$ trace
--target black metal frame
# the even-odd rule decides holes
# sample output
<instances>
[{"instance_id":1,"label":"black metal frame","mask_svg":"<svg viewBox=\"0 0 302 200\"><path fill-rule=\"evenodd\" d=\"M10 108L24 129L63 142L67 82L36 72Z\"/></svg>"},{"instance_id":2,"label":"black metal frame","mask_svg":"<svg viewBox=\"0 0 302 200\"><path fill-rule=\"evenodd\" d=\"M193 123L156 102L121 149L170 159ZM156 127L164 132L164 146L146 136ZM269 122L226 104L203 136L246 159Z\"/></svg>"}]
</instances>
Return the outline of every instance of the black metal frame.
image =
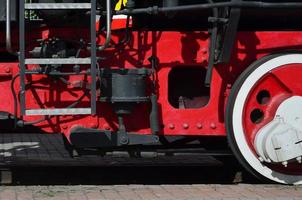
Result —
<instances>
[{"instance_id":1,"label":"black metal frame","mask_svg":"<svg viewBox=\"0 0 302 200\"><path fill-rule=\"evenodd\" d=\"M96 0L91 0L91 17L90 21L91 21L90 27L91 35L91 75L91 108L92 114L96 114L96 77L97 75L96 70L97 64L96 51L96 24Z\"/></svg>"},{"instance_id":2,"label":"black metal frame","mask_svg":"<svg viewBox=\"0 0 302 200\"><path fill-rule=\"evenodd\" d=\"M19 7L19 49L20 47L19 57L20 77L20 103L21 115L25 115L25 109L26 111L25 103L26 105L25 98L25 72L26 68L25 63L25 0L20 0Z\"/></svg>"},{"instance_id":3,"label":"black metal frame","mask_svg":"<svg viewBox=\"0 0 302 200\"><path fill-rule=\"evenodd\" d=\"M157 144L159 141L159 136L151 134L152 135L142 135L142 134L126 132L126 130L119 130L118 132L114 132L106 130L101 130L82 127L78 126L70 130L70 141L72 145L78 148L95 148L114 147L127 146L136 145L140 145Z\"/></svg>"},{"instance_id":4,"label":"black metal frame","mask_svg":"<svg viewBox=\"0 0 302 200\"><path fill-rule=\"evenodd\" d=\"M229 11L228 16L220 16L221 14L218 9L219 8L213 8L213 17L209 17L209 22L213 22L213 27L209 31L211 35L210 41L209 56L209 61L208 68L205 80L205 85L210 86L212 79L212 75L214 64L223 63L229 63L231 58L233 46L234 46L237 34L238 26L240 18L241 13L241 9L236 7L237 8L230 8ZM237 3L241 2L241 0L232 0L232 2ZM221 13L224 15L227 13Z\"/></svg>"}]
</instances>

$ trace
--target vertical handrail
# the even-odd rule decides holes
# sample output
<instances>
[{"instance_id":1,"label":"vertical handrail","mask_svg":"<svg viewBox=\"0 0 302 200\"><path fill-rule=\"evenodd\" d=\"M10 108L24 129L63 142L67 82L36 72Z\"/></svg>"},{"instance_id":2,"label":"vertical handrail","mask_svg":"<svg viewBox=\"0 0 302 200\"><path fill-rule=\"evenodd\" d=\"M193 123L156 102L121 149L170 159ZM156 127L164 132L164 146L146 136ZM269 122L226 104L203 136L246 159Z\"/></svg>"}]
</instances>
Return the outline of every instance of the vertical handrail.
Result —
<instances>
[{"instance_id":1,"label":"vertical handrail","mask_svg":"<svg viewBox=\"0 0 302 200\"><path fill-rule=\"evenodd\" d=\"M10 53L14 54L15 53L12 48L11 37L11 7L10 0L6 0L6 50Z\"/></svg>"},{"instance_id":2,"label":"vertical handrail","mask_svg":"<svg viewBox=\"0 0 302 200\"><path fill-rule=\"evenodd\" d=\"M101 46L98 47L98 50L101 51L105 49L109 46L111 39L111 2L110 0L106 0L106 38L105 43Z\"/></svg>"},{"instance_id":3,"label":"vertical handrail","mask_svg":"<svg viewBox=\"0 0 302 200\"><path fill-rule=\"evenodd\" d=\"M91 22L90 26L91 36L91 76L91 114L96 114L96 68L97 64L96 57L96 0L91 0Z\"/></svg>"},{"instance_id":4,"label":"vertical handrail","mask_svg":"<svg viewBox=\"0 0 302 200\"><path fill-rule=\"evenodd\" d=\"M19 9L19 52L20 50L19 57L20 77L20 107L21 115L25 115L25 71L25 0L20 0Z\"/></svg>"}]
</instances>

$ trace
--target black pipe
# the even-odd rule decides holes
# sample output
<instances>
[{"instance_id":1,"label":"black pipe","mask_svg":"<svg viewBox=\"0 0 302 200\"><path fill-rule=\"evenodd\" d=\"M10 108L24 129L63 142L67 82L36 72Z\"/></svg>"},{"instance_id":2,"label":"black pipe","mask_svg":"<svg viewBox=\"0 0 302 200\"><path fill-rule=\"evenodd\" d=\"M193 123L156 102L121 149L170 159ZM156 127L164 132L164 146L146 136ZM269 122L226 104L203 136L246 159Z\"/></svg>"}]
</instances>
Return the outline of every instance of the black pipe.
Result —
<instances>
[{"instance_id":1,"label":"black pipe","mask_svg":"<svg viewBox=\"0 0 302 200\"><path fill-rule=\"evenodd\" d=\"M150 57L149 60L151 62L152 72L152 93L150 97L151 105L151 111L149 117L150 122L150 126L152 134L156 134L160 131L159 116L158 102L157 89L157 74L159 59L154 55Z\"/></svg>"},{"instance_id":2,"label":"black pipe","mask_svg":"<svg viewBox=\"0 0 302 200\"><path fill-rule=\"evenodd\" d=\"M226 7L243 8L254 8L275 9L280 9L280 8L284 9L291 8L293 9L302 8L302 3L298 2L278 3L270 3L259 1L251 1L247 2L230 2L208 3L201 4L185 5L181 6L161 7L155 6L151 7L134 9L126 9L114 12L117 14L131 15L140 14L154 14L170 12L181 11L203 10L204 9L222 8Z\"/></svg>"},{"instance_id":3,"label":"black pipe","mask_svg":"<svg viewBox=\"0 0 302 200\"><path fill-rule=\"evenodd\" d=\"M135 8L135 6L136 4L134 0L128 0L126 6L127 9L131 9Z\"/></svg>"},{"instance_id":4,"label":"black pipe","mask_svg":"<svg viewBox=\"0 0 302 200\"><path fill-rule=\"evenodd\" d=\"M163 7L174 7L179 5L179 0L163 0Z\"/></svg>"},{"instance_id":5,"label":"black pipe","mask_svg":"<svg viewBox=\"0 0 302 200\"><path fill-rule=\"evenodd\" d=\"M212 79L213 68L215 63L216 51L216 47L218 30L218 20L217 22L219 15L218 17L219 13L218 8L213 8L213 15L214 19L212 27L210 33L211 35L209 49L209 60L208 67L205 79L205 86L208 87L210 86ZM211 0L207 0L209 3L213 4L213 1Z\"/></svg>"},{"instance_id":6,"label":"black pipe","mask_svg":"<svg viewBox=\"0 0 302 200\"><path fill-rule=\"evenodd\" d=\"M156 94L152 94L150 98L152 109L151 107L150 117L149 115L150 119L150 126L152 133L152 134L156 134L160 131L159 118L158 100L158 98Z\"/></svg>"},{"instance_id":7,"label":"black pipe","mask_svg":"<svg viewBox=\"0 0 302 200\"><path fill-rule=\"evenodd\" d=\"M163 7L174 7L179 5L179 0L163 0ZM169 12L165 14L170 18L173 18L177 12Z\"/></svg>"}]
</instances>

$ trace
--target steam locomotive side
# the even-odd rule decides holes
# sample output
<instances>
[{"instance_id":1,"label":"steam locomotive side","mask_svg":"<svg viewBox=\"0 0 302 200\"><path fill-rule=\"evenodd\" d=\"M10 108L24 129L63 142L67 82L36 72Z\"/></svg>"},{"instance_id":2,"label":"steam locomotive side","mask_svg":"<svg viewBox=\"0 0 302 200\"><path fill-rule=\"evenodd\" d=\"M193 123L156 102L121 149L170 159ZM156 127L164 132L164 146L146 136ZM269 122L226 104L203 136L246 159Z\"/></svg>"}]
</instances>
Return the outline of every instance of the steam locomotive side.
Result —
<instances>
[{"instance_id":1,"label":"steam locomotive side","mask_svg":"<svg viewBox=\"0 0 302 200\"><path fill-rule=\"evenodd\" d=\"M254 1L232 0L228 1L200 0L179 1L175 0L142 1L130 0L83 1L71 0L56 1L52 0L8 0L0 2L0 80L1 94L0 98L1 132L28 132L38 131L42 134L62 133L68 147L74 153L80 154L87 149L96 149L102 151L111 151L115 149L150 149L176 147L203 147L207 149L219 149L230 148L241 164L254 175L274 182L286 184L302 184L302 111L302 88L300 83L302 75L302 25L302 4L298 1ZM217 142L221 139L227 141Z\"/></svg>"}]
</instances>

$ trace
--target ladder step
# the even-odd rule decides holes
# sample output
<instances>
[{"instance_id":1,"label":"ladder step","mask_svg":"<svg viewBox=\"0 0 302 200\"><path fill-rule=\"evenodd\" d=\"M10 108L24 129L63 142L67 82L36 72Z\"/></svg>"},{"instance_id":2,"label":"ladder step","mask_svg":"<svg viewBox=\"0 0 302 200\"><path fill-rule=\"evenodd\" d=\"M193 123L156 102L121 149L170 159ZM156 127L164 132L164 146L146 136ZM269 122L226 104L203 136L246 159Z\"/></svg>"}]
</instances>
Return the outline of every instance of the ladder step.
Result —
<instances>
[{"instance_id":1,"label":"ladder step","mask_svg":"<svg viewBox=\"0 0 302 200\"><path fill-rule=\"evenodd\" d=\"M54 116L63 115L88 115L92 114L91 109L92 108L64 108L60 109L37 109L27 110L25 111L25 115L30 116L45 116L50 115Z\"/></svg>"},{"instance_id":2,"label":"ladder step","mask_svg":"<svg viewBox=\"0 0 302 200\"><path fill-rule=\"evenodd\" d=\"M25 59L25 63L26 65L31 64L38 64L40 65L55 64L53 65L58 64L91 64L91 59L89 58L58 58L60 59L55 58L45 59L35 58L33 59Z\"/></svg>"},{"instance_id":3,"label":"ladder step","mask_svg":"<svg viewBox=\"0 0 302 200\"><path fill-rule=\"evenodd\" d=\"M91 3L26 3L25 5L25 9L34 10L41 10L58 9L64 9L62 10L71 9L91 9Z\"/></svg>"}]
</instances>

